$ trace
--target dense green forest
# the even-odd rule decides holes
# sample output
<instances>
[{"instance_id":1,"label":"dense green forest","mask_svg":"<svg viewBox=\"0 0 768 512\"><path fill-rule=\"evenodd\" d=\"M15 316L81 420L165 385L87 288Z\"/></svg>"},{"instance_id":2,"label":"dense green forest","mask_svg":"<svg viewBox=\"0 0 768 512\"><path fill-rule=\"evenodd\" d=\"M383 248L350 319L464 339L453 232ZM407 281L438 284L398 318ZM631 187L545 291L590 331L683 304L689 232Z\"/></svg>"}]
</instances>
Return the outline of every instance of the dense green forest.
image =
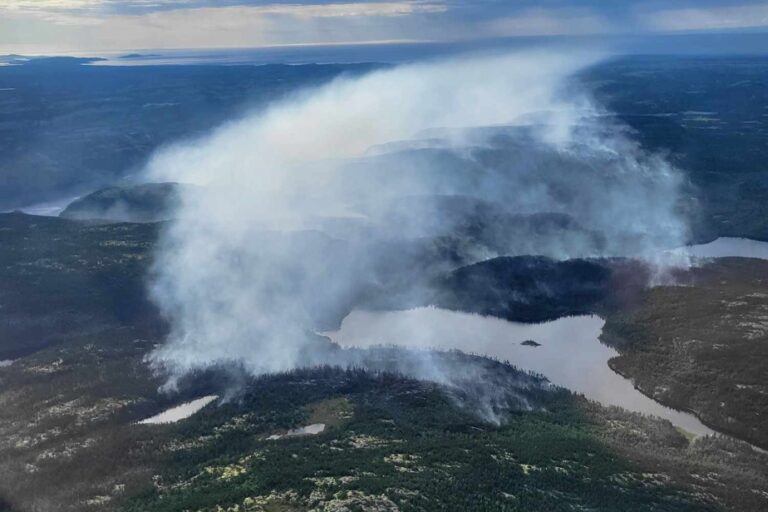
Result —
<instances>
[{"instance_id":1,"label":"dense green forest","mask_svg":"<svg viewBox=\"0 0 768 512\"><path fill-rule=\"evenodd\" d=\"M638 439L609 440L608 425L627 421L655 436L656 450L688 450L688 440L668 425L643 424L642 417L605 411L597 414L582 400L559 388L539 392L532 411L506 410L499 425L482 420L477 413L458 404L451 389L385 374L324 368L260 378L248 392L224 405L210 407L176 426L140 428L161 430L170 437L161 447L163 470L145 490L125 503L124 511L243 510L507 510L512 511L619 510L700 511L720 509L722 495L715 495L717 485L692 486L650 462L624 454L611 443L633 446ZM328 428L318 435L274 437L286 433L292 427L322 422ZM747 510L750 506L750 496L739 496ZM687 469L700 469L689 461ZM499 371L517 371L509 366Z\"/></svg>"}]
</instances>

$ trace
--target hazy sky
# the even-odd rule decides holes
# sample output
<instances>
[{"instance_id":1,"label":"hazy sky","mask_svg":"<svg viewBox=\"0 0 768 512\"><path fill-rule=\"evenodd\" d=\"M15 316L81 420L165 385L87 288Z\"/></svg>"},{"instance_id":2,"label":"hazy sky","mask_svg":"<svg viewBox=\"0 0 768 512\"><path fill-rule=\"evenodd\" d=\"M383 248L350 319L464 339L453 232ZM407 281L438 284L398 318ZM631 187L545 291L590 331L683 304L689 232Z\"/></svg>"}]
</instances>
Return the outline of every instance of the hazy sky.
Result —
<instances>
[{"instance_id":1,"label":"hazy sky","mask_svg":"<svg viewBox=\"0 0 768 512\"><path fill-rule=\"evenodd\" d=\"M295 0L0 0L0 53L44 53L137 49L245 47L296 44L358 43L394 41L462 41L515 36L579 35L636 35L685 32L768 31L768 2L753 0L396 0L389 1Z\"/></svg>"}]
</instances>

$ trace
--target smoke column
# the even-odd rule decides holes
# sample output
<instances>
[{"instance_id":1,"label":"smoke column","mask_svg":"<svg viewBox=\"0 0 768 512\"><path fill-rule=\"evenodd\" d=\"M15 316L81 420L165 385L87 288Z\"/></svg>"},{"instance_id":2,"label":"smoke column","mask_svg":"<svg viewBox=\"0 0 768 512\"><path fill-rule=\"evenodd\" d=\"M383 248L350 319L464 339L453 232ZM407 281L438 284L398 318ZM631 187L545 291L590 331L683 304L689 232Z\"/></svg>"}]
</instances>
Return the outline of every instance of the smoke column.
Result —
<instances>
[{"instance_id":1,"label":"smoke column","mask_svg":"<svg viewBox=\"0 0 768 512\"><path fill-rule=\"evenodd\" d=\"M216 363L237 362L255 375L321 362L334 362L312 333L335 326L351 308L376 291L407 288L411 297L420 295L421 277L499 255L540 254L555 258L624 255L647 257L685 242L686 226L677 211L680 175L660 157L646 154L574 84L573 75L596 61L588 55L533 51L521 53L482 55L389 68L302 91L262 111L234 120L203 139L174 145L153 157L147 176L156 181L177 181L201 185L184 196L173 221L163 234L153 275L153 296L173 326L169 339L149 359L175 376ZM423 374L438 380L435 368L425 368Z\"/></svg>"}]
</instances>

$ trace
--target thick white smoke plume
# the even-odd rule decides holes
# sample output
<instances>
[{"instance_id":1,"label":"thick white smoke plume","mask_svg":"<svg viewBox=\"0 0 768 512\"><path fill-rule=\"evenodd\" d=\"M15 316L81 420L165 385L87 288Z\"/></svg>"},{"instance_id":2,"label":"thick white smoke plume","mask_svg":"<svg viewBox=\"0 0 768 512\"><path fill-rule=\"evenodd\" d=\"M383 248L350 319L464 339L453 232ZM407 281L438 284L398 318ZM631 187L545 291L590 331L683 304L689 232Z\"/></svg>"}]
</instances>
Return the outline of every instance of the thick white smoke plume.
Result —
<instances>
[{"instance_id":1,"label":"thick white smoke plume","mask_svg":"<svg viewBox=\"0 0 768 512\"><path fill-rule=\"evenodd\" d=\"M405 294L411 302L428 301L428 279L456 267L500 255L537 254L557 258L616 255L648 256L685 242L685 224L677 213L679 175L661 158L645 154L569 80L594 59L583 55L528 52L478 56L384 69L359 77L341 78L225 125L207 138L174 146L155 156L148 170L152 180L201 184L185 196L161 243L155 270L154 296L173 326L169 341L150 356L153 362L176 375L215 363L236 361L255 374L328 361L329 353L311 332L334 327L351 308L375 296Z\"/></svg>"}]
</instances>

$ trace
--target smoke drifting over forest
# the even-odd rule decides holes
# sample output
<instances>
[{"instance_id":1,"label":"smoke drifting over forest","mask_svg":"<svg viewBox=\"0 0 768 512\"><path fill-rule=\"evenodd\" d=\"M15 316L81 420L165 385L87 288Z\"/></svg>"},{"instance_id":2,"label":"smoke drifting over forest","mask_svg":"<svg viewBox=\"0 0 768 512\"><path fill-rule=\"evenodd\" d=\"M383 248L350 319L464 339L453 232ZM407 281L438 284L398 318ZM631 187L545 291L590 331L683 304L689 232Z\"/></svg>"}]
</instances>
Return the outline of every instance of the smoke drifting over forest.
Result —
<instances>
[{"instance_id":1,"label":"smoke drifting over forest","mask_svg":"<svg viewBox=\"0 0 768 512\"><path fill-rule=\"evenodd\" d=\"M266 109L233 121L203 139L178 144L157 154L147 170L150 179L201 184L185 195L162 239L154 272L153 295L173 327L168 341L151 355L151 362L176 376L216 363L237 362L256 375L316 363L345 363L345 351L328 350L313 333L335 327L348 310L373 296L404 294L413 302L427 296L426 277L495 256L533 254L556 258L631 255L648 259L685 242L687 226L679 211L681 175L662 157L645 153L620 125L593 103L572 77L597 60L591 55L532 51L461 58L388 68L359 77L341 78L319 88L298 92ZM449 382L441 368L408 362L400 368L409 375Z\"/></svg>"}]
</instances>

